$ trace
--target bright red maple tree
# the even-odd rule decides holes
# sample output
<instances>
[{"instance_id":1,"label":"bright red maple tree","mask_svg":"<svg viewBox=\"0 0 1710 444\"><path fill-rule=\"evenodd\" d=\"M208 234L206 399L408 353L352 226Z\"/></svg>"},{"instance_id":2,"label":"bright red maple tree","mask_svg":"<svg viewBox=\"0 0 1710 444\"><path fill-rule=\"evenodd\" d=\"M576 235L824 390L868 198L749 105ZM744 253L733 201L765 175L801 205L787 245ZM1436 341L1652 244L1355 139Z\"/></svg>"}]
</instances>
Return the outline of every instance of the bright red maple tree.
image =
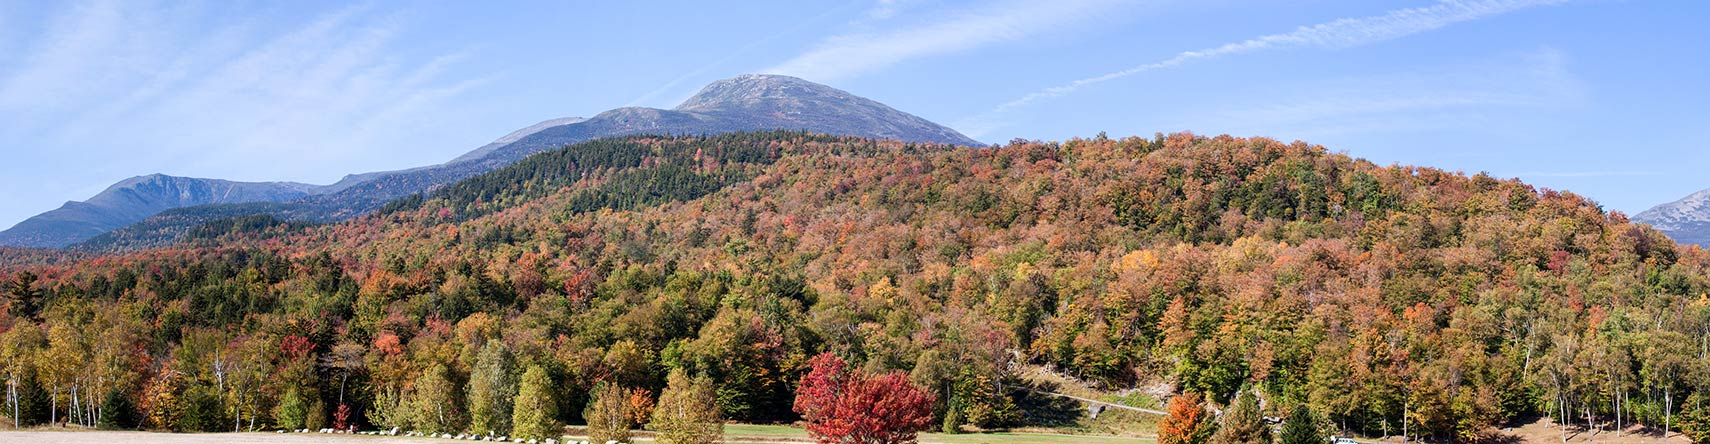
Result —
<instances>
[{"instance_id":1,"label":"bright red maple tree","mask_svg":"<svg viewBox=\"0 0 1710 444\"><path fill-rule=\"evenodd\" d=\"M899 444L916 442L917 433L928 428L932 416L933 394L911 383L902 372L894 372L876 376L867 376L850 370L844 360L826 352L810 360L811 371L802 378L793 409L804 416L807 431L820 443Z\"/></svg>"}]
</instances>

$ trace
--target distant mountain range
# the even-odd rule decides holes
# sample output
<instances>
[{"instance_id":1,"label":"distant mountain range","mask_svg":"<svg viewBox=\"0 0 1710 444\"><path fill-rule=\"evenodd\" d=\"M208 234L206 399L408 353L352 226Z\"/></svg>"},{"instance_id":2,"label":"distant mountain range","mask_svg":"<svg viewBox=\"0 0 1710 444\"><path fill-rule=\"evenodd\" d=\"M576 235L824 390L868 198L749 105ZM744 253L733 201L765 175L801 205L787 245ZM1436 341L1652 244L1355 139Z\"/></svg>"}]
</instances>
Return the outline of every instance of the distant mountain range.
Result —
<instances>
[{"instance_id":1,"label":"distant mountain range","mask_svg":"<svg viewBox=\"0 0 1710 444\"><path fill-rule=\"evenodd\" d=\"M1676 201L1656 206L1632 217L1634 221L1646 223L1663 232L1679 243L1710 246L1710 188L1693 194Z\"/></svg>"},{"instance_id":2,"label":"distant mountain range","mask_svg":"<svg viewBox=\"0 0 1710 444\"><path fill-rule=\"evenodd\" d=\"M0 233L0 245L58 248L132 224L168 209L199 205L256 202L281 202L340 190L341 184L320 186L289 182L269 182L257 183L181 177L154 174L135 177L118 182L86 201L67 203L60 208L32 217Z\"/></svg>"},{"instance_id":3,"label":"distant mountain range","mask_svg":"<svg viewBox=\"0 0 1710 444\"><path fill-rule=\"evenodd\" d=\"M610 110L586 119L573 117L548 120L516 131L443 164L405 170L354 174L332 185L321 186L287 182L252 183L155 175L126 179L84 202L69 202L61 208L38 215L0 233L0 246L116 251L158 246L169 243L194 227L216 219L251 214L267 214L286 219L323 222L347 219L371 212L387 202L502 167L539 152L597 138L639 134L717 134L741 131L784 129L915 142L971 146L984 145L949 128L838 89L797 78L777 75L746 75L714 82L672 110L631 107Z\"/></svg>"}]
</instances>

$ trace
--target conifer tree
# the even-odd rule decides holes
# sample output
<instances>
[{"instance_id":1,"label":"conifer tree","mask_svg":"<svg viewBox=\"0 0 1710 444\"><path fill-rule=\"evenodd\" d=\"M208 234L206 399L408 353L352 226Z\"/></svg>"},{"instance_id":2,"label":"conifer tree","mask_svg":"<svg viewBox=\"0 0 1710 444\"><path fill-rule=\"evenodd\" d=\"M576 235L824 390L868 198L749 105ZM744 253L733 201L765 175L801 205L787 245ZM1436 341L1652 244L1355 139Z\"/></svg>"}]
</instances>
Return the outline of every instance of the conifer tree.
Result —
<instances>
[{"instance_id":1,"label":"conifer tree","mask_svg":"<svg viewBox=\"0 0 1710 444\"><path fill-rule=\"evenodd\" d=\"M1224 416L1217 431L1211 438L1211 444L1271 444L1271 430L1264 422L1257 397L1249 390L1241 392Z\"/></svg>"},{"instance_id":2,"label":"conifer tree","mask_svg":"<svg viewBox=\"0 0 1710 444\"><path fill-rule=\"evenodd\" d=\"M1301 405L1294 408L1281 430L1280 444L1323 444L1325 440L1318 430L1315 416L1307 405Z\"/></svg>"},{"instance_id":3,"label":"conifer tree","mask_svg":"<svg viewBox=\"0 0 1710 444\"><path fill-rule=\"evenodd\" d=\"M137 427L138 423L136 406L129 395L122 389L109 390L103 401L98 421L98 427L105 429L131 429Z\"/></svg>"}]
</instances>

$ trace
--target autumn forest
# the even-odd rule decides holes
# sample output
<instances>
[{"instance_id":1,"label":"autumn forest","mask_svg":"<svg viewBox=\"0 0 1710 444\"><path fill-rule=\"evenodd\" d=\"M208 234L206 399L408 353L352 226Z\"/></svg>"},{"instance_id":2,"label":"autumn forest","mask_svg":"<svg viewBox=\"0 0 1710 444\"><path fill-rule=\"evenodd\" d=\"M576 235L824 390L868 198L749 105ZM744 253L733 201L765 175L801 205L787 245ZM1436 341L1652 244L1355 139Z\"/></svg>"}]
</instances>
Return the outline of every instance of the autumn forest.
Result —
<instances>
[{"instance_id":1,"label":"autumn forest","mask_svg":"<svg viewBox=\"0 0 1710 444\"><path fill-rule=\"evenodd\" d=\"M398 201L357 220L319 224L248 215L202 225L173 247L101 256L21 249L0 250L0 376L6 383L4 422L183 431L345 428L536 434L557 426L642 428L651 409L700 402L711 421L790 423L840 408L799 395L832 384L881 384L930 410L910 428L1000 430L1051 421L1024 395L1021 368L1040 368L1107 389L1152 388L1211 407L1302 419L1329 433L1471 442L1506 424L1542 417L1590 428L1643 424L1710 443L1710 251L1684 245L1578 195L1484 175L1372 163L1306 143L1181 133L972 148L781 131L701 136L633 136L578 143Z\"/></svg>"}]
</instances>

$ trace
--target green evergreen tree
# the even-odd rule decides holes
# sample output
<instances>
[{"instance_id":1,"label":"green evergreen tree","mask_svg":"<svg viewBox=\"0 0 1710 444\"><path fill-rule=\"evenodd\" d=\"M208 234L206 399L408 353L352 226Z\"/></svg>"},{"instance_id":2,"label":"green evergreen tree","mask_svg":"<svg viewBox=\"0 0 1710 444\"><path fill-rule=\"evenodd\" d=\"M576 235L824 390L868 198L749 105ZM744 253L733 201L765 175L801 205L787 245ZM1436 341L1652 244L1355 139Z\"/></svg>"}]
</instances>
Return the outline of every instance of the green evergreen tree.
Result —
<instances>
[{"instance_id":1,"label":"green evergreen tree","mask_svg":"<svg viewBox=\"0 0 1710 444\"><path fill-rule=\"evenodd\" d=\"M215 432L227 430L231 422L225 415L226 410L223 401L216 387L204 384L195 384L185 390L181 401L182 413L178 418L178 422L171 427L174 431L193 432Z\"/></svg>"},{"instance_id":2,"label":"green evergreen tree","mask_svg":"<svg viewBox=\"0 0 1710 444\"><path fill-rule=\"evenodd\" d=\"M941 426L941 432L947 434L957 434L961 433L961 426L964 422L964 419L961 407L953 401L946 409Z\"/></svg>"},{"instance_id":3,"label":"green evergreen tree","mask_svg":"<svg viewBox=\"0 0 1710 444\"><path fill-rule=\"evenodd\" d=\"M470 407L471 423L470 428L473 433L508 435L511 431L511 421L513 414L512 404L516 397L517 386L514 359L508 348L498 341L489 341L481 351L471 375L468 387L468 398Z\"/></svg>"},{"instance_id":4,"label":"green evergreen tree","mask_svg":"<svg viewBox=\"0 0 1710 444\"><path fill-rule=\"evenodd\" d=\"M1271 431L1264 421L1257 398L1251 390L1245 390L1238 395L1235 401L1225 413L1216 432L1211 437L1210 444L1271 444Z\"/></svg>"},{"instance_id":5,"label":"green evergreen tree","mask_svg":"<svg viewBox=\"0 0 1710 444\"><path fill-rule=\"evenodd\" d=\"M1284 425L1279 436L1280 444L1324 444L1325 438L1317 428L1316 417L1307 405L1301 405L1294 408Z\"/></svg>"},{"instance_id":6,"label":"green evergreen tree","mask_svg":"<svg viewBox=\"0 0 1710 444\"><path fill-rule=\"evenodd\" d=\"M663 444L708 444L720 442L723 436L723 421L721 411L717 404L716 388L710 378L704 375L690 378L683 369L672 370L668 378L667 386L661 395L648 427L658 432L656 441Z\"/></svg>"},{"instance_id":7,"label":"green evergreen tree","mask_svg":"<svg viewBox=\"0 0 1710 444\"><path fill-rule=\"evenodd\" d=\"M557 401L552 393L552 381L545 369L539 366L530 366L522 375L519 388L513 404L514 409L511 421L514 431L513 437L527 439L557 439L562 435L563 427L558 418Z\"/></svg>"},{"instance_id":8,"label":"green evergreen tree","mask_svg":"<svg viewBox=\"0 0 1710 444\"><path fill-rule=\"evenodd\" d=\"M110 390L104 398L97 424L102 429L135 429L139 424L139 417L135 403L124 390Z\"/></svg>"}]
</instances>

